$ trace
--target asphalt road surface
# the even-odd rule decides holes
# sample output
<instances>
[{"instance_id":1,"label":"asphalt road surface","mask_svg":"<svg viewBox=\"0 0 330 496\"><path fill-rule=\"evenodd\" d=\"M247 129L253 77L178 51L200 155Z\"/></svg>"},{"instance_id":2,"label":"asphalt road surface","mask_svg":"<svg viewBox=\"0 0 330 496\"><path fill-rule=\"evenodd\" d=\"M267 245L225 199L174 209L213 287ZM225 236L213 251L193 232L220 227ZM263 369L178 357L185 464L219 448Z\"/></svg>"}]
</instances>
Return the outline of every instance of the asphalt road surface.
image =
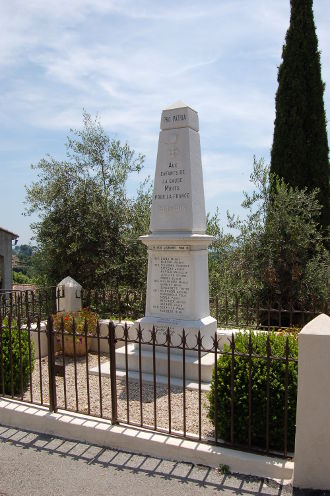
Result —
<instances>
[{"instance_id":1,"label":"asphalt road surface","mask_svg":"<svg viewBox=\"0 0 330 496\"><path fill-rule=\"evenodd\" d=\"M0 496L77 496L88 496L119 495L138 496L161 495L172 496L189 495L208 495L292 496L292 486L282 486L270 480L231 474L227 475L220 474L218 470L186 463L176 462L104 448L82 442L70 441L52 436L37 434L0 425Z\"/></svg>"}]
</instances>

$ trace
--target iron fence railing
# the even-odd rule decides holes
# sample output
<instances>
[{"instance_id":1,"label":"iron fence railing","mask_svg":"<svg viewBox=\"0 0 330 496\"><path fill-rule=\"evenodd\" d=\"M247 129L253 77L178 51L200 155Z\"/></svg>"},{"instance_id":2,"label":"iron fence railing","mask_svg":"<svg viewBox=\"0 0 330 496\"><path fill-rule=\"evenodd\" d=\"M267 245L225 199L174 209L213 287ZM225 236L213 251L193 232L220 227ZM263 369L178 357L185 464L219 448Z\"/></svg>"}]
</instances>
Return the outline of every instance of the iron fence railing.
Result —
<instances>
[{"instance_id":1,"label":"iron fence railing","mask_svg":"<svg viewBox=\"0 0 330 496\"><path fill-rule=\"evenodd\" d=\"M270 330L295 326L301 328L308 322L321 313L328 314L328 306L326 301L322 304L311 301L310 306L298 307L289 302L285 307L278 302L260 302L255 299L246 300L230 294L222 293L210 299L210 313L217 321L218 328L245 328ZM134 321L144 316L146 297L145 293L131 290L93 289L83 289L75 294L81 301L83 307L87 307L96 312L100 318L105 318L122 321ZM2 315L9 315L10 311L14 318L19 314L22 321L26 321L28 317L32 320L45 319L51 314L55 314L60 299L64 297L65 287L42 287L31 290L0 291L0 306Z\"/></svg>"},{"instance_id":2,"label":"iron fence railing","mask_svg":"<svg viewBox=\"0 0 330 496\"><path fill-rule=\"evenodd\" d=\"M28 317L31 321L35 321L38 319L46 319L48 315L56 313L56 300L62 297L62 292L55 287L41 287L36 289L14 290L0 290L0 309L2 316L10 316L17 319L19 315L21 321L27 321Z\"/></svg>"},{"instance_id":3,"label":"iron fence railing","mask_svg":"<svg viewBox=\"0 0 330 496\"><path fill-rule=\"evenodd\" d=\"M216 296L210 299L210 307L211 315L215 317L217 321L218 327L233 328L270 329L270 330L295 326L301 328L307 323L321 313L328 314L328 305L326 301L316 303L313 299L309 305L295 305L289 301L285 307L280 301L264 301L262 302L257 299L246 299L233 295L224 293Z\"/></svg>"},{"instance_id":4,"label":"iron fence railing","mask_svg":"<svg viewBox=\"0 0 330 496\"><path fill-rule=\"evenodd\" d=\"M100 290L90 289L82 289L76 296L82 300L82 306L87 307L96 312L101 318L105 318L123 320L134 320L140 318L144 315L146 296L144 292L139 292L131 290L121 290L104 289Z\"/></svg>"},{"instance_id":5,"label":"iron fence railing","mask_svg":"<svg viewBox=\"0 0 330 496\"><path fill-rule=\"evenodd\" d=\"M261 352L249 333L246 352L242 352L238 346L238 338L232 333L229 347L223 348L217 333L205 340L200 333L194 336L184 330L174 338L169 328L163 334L153 329L132 328L125 324L116 326L111 320L104 329L104 323L98 322L95 332L89 332L87 321L82 331L78 333L74 321L69 325L62 319L60 327L55 330L51 316L45 325L39 318L35 324L28 319L24 325L18 315L17 322L10 318L5 324L0 314L0 395L48 406L51 412L62 409L108 419L114 424L130 425L187 439L287 457L293 454L296 392L292 377L296 377L297 357L293 352L292 340L287 335L282 353L278 353L274 334L266 334L265 352ZM213 369L210 391L205 391L207 384L202 379L202 367L206 356L210 358ZM193 361L197 372L193 390L188 382L188 370ZM266 379L263 383L253 380L261 365ZM160 360L164 361L166 370L161 380L158 369ZM220 386L226 380L226 398L222 397ZM120 352L124 364L120 369L116 363ZM180 370L180 381L176 380L175 370ZM147 374L145 366L147 361L151 367ZM132 368L132 359L136 364L135 372ZM241 417L241 411L245 411L245 420ZM242 390L244 380L247 388Z\"/></svg>"},{"instance_id":6,"label":"iron fence railing","mask_svg":"<svg viewBox=\"0 0 330 496\"><path fill-rule=\"evenodd\" d=\"M294 306L291 301L285 306L275 301L261 302L256 299L247 300L230 294L223 293L210 298L210 313L217 321L218 327L230 328L275 329L295 326L302 327L311 320L321 313L328 314L328 302L318 303L312 300L309 306ZM145 293L128 290L83 290L76 296L82 298L82 304L99 314L100 317L118 320L136 320L144 316L146 297Z\"/></svg>"}]
</instances>

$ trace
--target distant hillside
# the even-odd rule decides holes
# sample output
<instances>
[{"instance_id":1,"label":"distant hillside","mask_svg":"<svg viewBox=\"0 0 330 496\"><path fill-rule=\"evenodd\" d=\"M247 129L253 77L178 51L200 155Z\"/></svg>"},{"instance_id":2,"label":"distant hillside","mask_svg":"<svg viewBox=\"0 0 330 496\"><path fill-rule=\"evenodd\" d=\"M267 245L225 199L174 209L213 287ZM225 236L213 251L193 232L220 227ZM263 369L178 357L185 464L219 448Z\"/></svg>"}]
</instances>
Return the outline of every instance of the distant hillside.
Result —
<instances>
[{"instance_id":1,"label":"distant hillside","mask_svg":"<svg viewBox=\"0 0 330 496\"><path fill-rule=\"evenodd\" d=\"M20 284L33 284L33 256L36 250L36 247L29 245L24 244L22 245L16 245L13 249L12 265L13 271L13 283Z\"/></svg>"}]
</instances>

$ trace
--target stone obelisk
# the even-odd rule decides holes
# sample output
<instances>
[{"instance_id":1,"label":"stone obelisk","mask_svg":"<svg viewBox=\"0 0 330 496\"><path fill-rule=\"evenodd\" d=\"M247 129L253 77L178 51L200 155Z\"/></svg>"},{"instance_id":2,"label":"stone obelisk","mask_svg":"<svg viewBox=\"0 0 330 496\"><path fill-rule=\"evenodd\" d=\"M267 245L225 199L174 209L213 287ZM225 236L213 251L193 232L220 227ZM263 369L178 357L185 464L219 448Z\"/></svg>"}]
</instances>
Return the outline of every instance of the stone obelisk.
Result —
<instances>
[{"instance_id":1,"label":"stone obelisk","mask_svg":"<svg viewBox=\"0 0 330 496\"><path fill-rule=\"evenodd\" d=\"M157 333L164 333L170 327L172 345L179 345L183 328L191 338L195 338L200 330L204 345L211 346L211 340L217 328L216 320L210 316L209 305L208 272L208 247L214 238L205 234L206 226L205 206L198 117L198 113L182 102L178 102L162 111L151 215L150 234L139 237L148 248L148 273L145 317L139 321L143 329L155 328Z\"/></svg>"}]
</instances>

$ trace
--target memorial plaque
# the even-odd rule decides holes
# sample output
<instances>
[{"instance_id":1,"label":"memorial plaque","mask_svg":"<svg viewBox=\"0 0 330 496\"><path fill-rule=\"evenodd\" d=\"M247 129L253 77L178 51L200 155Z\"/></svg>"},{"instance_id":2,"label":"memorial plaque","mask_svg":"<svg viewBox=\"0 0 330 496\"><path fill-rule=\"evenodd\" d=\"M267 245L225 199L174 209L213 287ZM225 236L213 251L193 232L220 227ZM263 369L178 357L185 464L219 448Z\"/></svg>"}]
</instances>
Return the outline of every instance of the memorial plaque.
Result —
<instances>
[{"instance_id":1,"label":"memorial plaque","mask_svg":"<svg viewBox=\"0 0 330 496\"><path fill-rule=\"evenodd\" d=\"M176 249L166 255L165 254L151 255L151 282L153 289L151 296L151 312L155 315L170 315L174 317L181 317L188 316L190 307L190 269L189 258L175 254Z\"/></svg>"}]
</instances>

